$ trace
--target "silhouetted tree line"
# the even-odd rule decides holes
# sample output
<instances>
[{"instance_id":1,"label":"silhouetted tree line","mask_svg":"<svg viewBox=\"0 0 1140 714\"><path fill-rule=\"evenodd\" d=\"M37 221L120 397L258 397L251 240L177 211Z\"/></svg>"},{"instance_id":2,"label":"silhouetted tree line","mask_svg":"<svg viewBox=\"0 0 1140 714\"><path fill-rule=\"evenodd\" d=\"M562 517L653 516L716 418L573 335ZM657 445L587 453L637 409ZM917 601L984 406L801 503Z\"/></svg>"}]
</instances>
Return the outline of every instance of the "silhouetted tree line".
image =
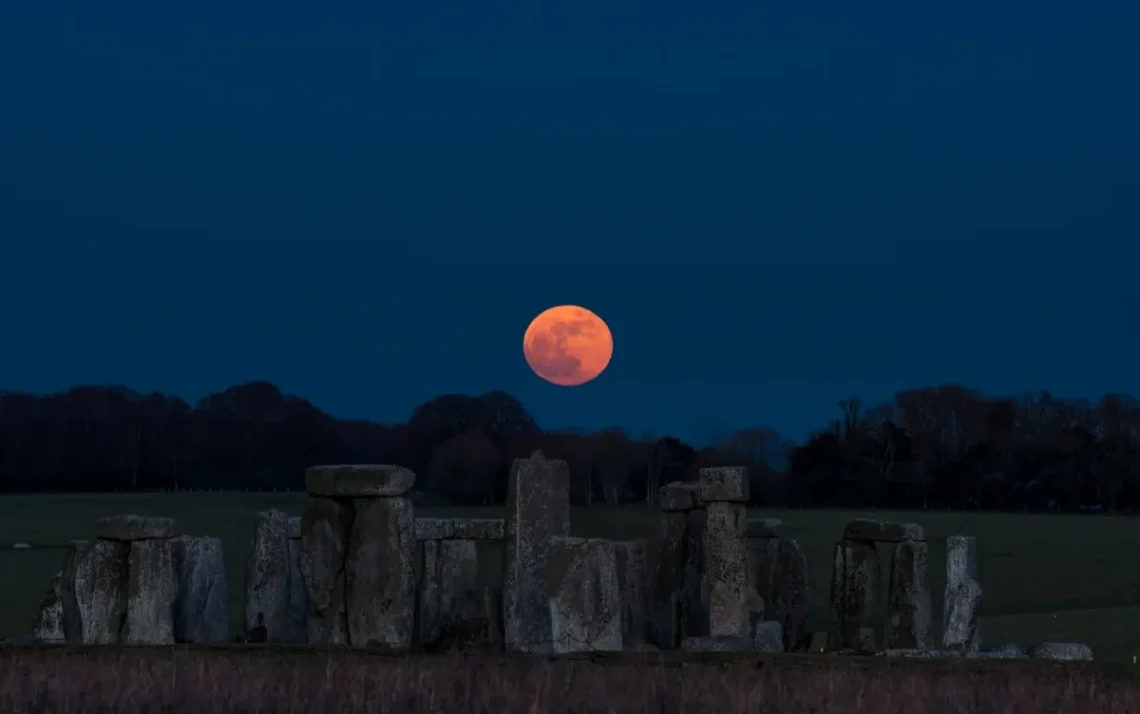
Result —
<instances>
[{"instance_id":1,"label":"silhouetted tree line","mask_svg":"<svg viewBox=\"0 0 1140 714\"><path fill-rule=\"evenodd\" d=\"M594 432L542 430L519 401L506 393L437 396L416 408L406 423L393 425L337 419L266 382L252 382L208 396L192 407L180 398L138 393L123 387L80 387L48 396L0 393L0 490L9 492L207 489L301 489L305 466L323 463L394 463L408 466L418 473L417 496L427 503L476 504L502 502L511 460L539 449L570 464L572 497L577 504L651 502L660 484L694 478L700 466L744 464L751 468L754 504L802 507L967 508L1027 511L1131 510L1140 505L1140 402L1109 394L1096 403L1058 399L1046 393L992 399L955 385L900 392L890 403L867 407L855 398L840 402L839 417L800 446L784 441L774 430L761 427L742 430L700 450L674 437L632 436L616 426Z\"/></svg>"}]
</instances>

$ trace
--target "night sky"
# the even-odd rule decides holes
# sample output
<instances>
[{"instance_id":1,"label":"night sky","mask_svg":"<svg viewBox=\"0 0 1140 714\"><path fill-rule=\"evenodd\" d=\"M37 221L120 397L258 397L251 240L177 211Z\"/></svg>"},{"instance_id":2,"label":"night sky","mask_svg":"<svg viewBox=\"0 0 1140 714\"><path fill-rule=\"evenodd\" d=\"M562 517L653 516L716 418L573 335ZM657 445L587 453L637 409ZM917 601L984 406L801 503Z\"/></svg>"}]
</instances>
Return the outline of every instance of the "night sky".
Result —
<instances>
[{"instance_id":1,"label":"night sky","mask_svg":"<svg viewBox=\"0 0 1140 714\"><path fill-rule=\"evenodd\" d=\"M0 387L44 392L84 383L119 383L194 399L242 381L266 378L337 416L399 421L433 394L503 389L521 398L543 426L622 427L704 441L745 426L769 425L796 440L838 415L837 400L854 395L873 403L911 386L957 381L993 394L1048 389L1064 397L1139 391L1140 129L1140 4L975 0L946 3L821 1L801 3L597 0L508 2L276 2L39 0L0 2ZM521 353L522 334L534 314L561 302L585 305L610 323L617 347L608 372L580 389L549 386L530 373Z\"/></svg>"}]
</instances>

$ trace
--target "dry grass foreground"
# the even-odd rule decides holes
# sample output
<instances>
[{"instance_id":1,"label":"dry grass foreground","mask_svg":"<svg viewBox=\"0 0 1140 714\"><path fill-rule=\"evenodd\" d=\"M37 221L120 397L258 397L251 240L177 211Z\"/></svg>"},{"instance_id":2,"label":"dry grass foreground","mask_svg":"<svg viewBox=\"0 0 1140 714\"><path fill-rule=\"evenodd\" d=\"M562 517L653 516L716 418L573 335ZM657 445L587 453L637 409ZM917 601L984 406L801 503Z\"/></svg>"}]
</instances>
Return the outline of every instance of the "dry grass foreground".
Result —
<instances>
[{"instance_id":1,"label":"dry grass foreground","mask_svg":"<svg viewBox=\"0 0 1140 714\"><path fill-rule=\"evenodd\" d=\"M1009 714L1013 712L1095 714L1140 712L1140 677L1126 665L1037 661L917 660L799 655L734 655L626 654L556 657L492 656L477 657L397 656L359 651L283 648L179 647L0 647L0 712L34 712L239 714L321 712L512 714L647 714Z\"/></svg>"}]
</instances>

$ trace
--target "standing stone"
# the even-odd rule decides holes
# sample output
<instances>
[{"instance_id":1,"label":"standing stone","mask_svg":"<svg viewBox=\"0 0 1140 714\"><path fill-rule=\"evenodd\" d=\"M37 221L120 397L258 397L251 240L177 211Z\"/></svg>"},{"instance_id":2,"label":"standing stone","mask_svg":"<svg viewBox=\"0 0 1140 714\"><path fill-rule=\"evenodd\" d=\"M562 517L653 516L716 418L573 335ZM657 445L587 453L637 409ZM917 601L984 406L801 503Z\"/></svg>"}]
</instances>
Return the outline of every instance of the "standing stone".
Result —
<instances>
[{"instance_id":1,"label":"standing stone","mask_svg":"<svg viewBox=\"0 0 1140 714\"><path fill-rule=\"evenodd\" d=\"M349 643L354 647L382 647L406 651L411 645L414 633L415 611L415 568L414 557L416 552L414 508L409 498L353 498L354 518L345 565L345 586Z\"/></svg>"},{"instance_id":2,"label":"standing stone","mask_svg":"<svg viewBox=\"0 0 1140 714\"><path fill-rule=\"evenodd\" d=\"M649 642L662 649L676 649L682 639L678 609L684 590L685 547L688 518L686 511L665 511L660 514L660 529L655 546L654 580L651 591L652 601L649 619ZM661 502L666 503L665 491L663 487Z\"/></svg>"},{"instance_id":3,"label":"standing stone","mask_svg":"<svg viewBox=\"0 0 1140 714\"><path fill-rule=\"evenodd\" d=\"M45 642L62 642L66 641L65 610L65 592L69 589L64 585L73 581L77 558L89 547L88 541L79 540L70 542L59 572L54 576L44 597L41 601L31 635L34 639Z\"/></svg>"},{"instance_id":4,"label":"standing stone","mask_svg":"<svg viewBox=\"0 0 1140 714\"><path fill-rule=\"evenodd\" d=\"M966 653L976 653L981 647L981 637L979 616L982 594L982 589L979 581L975 537L951 536L947 538L947 578L944 598L943 647Z\"/></svg>"},{"instance_id":5,"label":"standing stone","mask_svg":"<svg viewBox=\"0 0 1140 714\"><path fill-rule=\"evenodd\" d=\"M288 516L277 509L258 513L252 551L247 562L244 627L247 641L253 643L283 643L288 641L289 563L287 530L288 526Z\"/></svg>"},{"instance_id":6,"label":"standing stone","mask_svg":"<svg viewBox=\"0 0 1140 714\"><path fill-rule=\"evenodd\" d=\"M648 545L644 540L615 542L622 609L622 629L623 647L646 645L649 599L650 575L648 559Z\"/></svg>"},{"instance_id":7,"label":"standing stone","mask_svg":"<svg viewBox=\"0 0 1140 714\"><path fill-rule=\"evenodd\" d=\"M766 604L766 619L780 623L784 650L792 652L809 650L812 633L807 628L810 595L807 559L802 548L795 539L768 537L759 541L759 546L751 550L755 558L754 571L754 585ZM749 519L750 531L754 526L755 520Z\"/></svg>"},{"instance_id":8,"label":"standing stone","mask_svg":"<svg viewBox=\"0 0 1140 714\"><path fill-rule=\"evenodd\" d=\"M746 503L750 497L750 480L748 468L741 466L703 468L699 469L700 498L704 503L721 502Z\"/></svg>"},{"instance_id":9,"label":"standing stone","mask_svg":"<svg viewBox=\"0 0 1140 714\"><path fill-rule=\"evenodd\" d=\"M348 638L345 589L345 560L348 547L348 535L352 528L353 516L351 505L325 498L313 498L302 518L301 527L302 536L299 566L308 596L309 608L307 630L309 644L348 645Z\"/></svg>"},{"instance_id":10,"label":"standing stone","mask_svg":"<svg viewBox=\"0 0 1140 714\"><path fill-rule=\"evenodd\" d=\"M747 598L751 590L749 579L749 556L747 540L747 519L745 505L727 502L713 502L706 505L707 520L704 535L705 576L703 592L708 606L709 636L749 637L749 620Z\"/></svg>"},{"instance_id":11,"label":"standing stone","mask_svg":"<svg viewBox=\"0 0 1140 714\"><path fill-rule=\"evenodd\" d=\"M174 558L174 545L171 537L161 539L137 540L130 543L128 559L128 577L126 623L123 639L125 644L149 645L170 645L175 643L174 620L174 608L178 590L178 581Z\"/></svg>"},{"instance_id":12,"label":"standing stone","mask_svg":"<svg viewBox=\"0 0 1140 714\"><path fill-rule=\"evenodd\" d=\"M127 610L128 565L129 542L98 539L77 556L74 575L70 583L64 582L65 634L68 644L120 644Z\"/></svg>"},{"instance_id":13,"label":"standing stone","mask_svg":"<svg viewBox=\"0 0 1140 714\"><path fill-rule=\"evenodd\" d=\"M230 619L228 589L221 539L214 537L184 535L173 539L175 569L178 576L178 592L174 607L174 638L177 643L205 644L225 644L229 642Z\"/></svg>"},{"instance_id":14,"label":"standing stone","mask_svg":"<svg viewBox=\"0 0 1140 714\"><path fill-rule=\"evenodd\" d=\"M301 550L301 517L292 517L288 519L287 540L289 567L289 585L287 627L285 641L294 644L303 644L308 642L307 631L307 621L309 608L308 595L303 576L300 570Z\"/></svg>"},{"instance_id":15,"label":"standing stone","mask_svg":"<svg viewBox=\"0 0 1140 714\"><path fill-rule=\"evenodd\" d=\"M705 636L709 634L709 610L706 591L704 585L706 568L705 547L705 534L707 519L706 508L702 506L687 512L684 558L684 587L680 603L681 621L681 633L684 638Z\"/></svg>"},{"instance_id":16,"label":"standing stone","mask_svg":"<svg viewBox=\"0 0 1140 714\"><path fill-rule=\"evenodd\" d=\"M931 598L926 582L928 556L927 543L918 541L904 540L894 546L892 555L889 582L885 639L887 649L924 649L930 647L929 632L931 613Z\"/></svg>"},{"instance_id":17,"label":"standing stone","mask_svg":"<svg viewBox=\"0 0 1140 714\"><path fill-rule=\"evenodd\" d=\"M505 526L505 572L503 598L503 621L505 645L508 650L519 652L549 652L552 647L551 615L546 577L548 561L553 539L569 535L569 468L564 460L547 461L541 452L535 452L530 459L515 459L509 477Z\"/></svg>"},{"instance_id":18,"label":"standing stone","mask_svg":"<svg viewBox=\"0 0 1140 714\"><path fill-rule=\"evenodd\" d=\"M613 542L594 538L589 539L564 537L555 539L548 563L549 605L554 653L563 653L587 651L618 651L622 650L621 589L618 578L616 549Z\"/></svg>"},{"instance_id":19,"label":"standing stone","mask_svg":"<svg viewBox=\"0 0 1140 714\"><path fill-rule=\"evenodd\" d=\"M419 630L421 643L428 648L437 646L445 629L449 629L458 620L462 619L461 607L470 592L475 591L478 564L476 540L430 540L422 542L423 556L419 592Z\"/></svg>"},{"instance_id":20,"label":"standing stone","mask_svg":"<svg viewBox=\"0 0 1140 714\"><path fill-rule=\"evenodd\" d=\"M878 611L881 598L881 572L874 543L860 541L840 541L835 550L831 596L831 621L828 634L828 645L830 649L857 649L862 651L876 648L875 637L875 615Z\"/></svg>"}]
</instances>

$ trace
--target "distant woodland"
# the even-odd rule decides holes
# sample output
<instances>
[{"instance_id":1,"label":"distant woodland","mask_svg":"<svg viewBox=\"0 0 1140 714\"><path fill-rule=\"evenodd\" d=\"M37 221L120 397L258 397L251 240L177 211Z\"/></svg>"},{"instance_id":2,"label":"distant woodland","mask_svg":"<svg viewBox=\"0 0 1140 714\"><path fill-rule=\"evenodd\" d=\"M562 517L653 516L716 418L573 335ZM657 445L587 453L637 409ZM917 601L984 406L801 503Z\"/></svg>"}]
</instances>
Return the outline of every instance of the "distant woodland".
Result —
<instances>
[{"instance_id":1,"label":"distant woodland","mask_svg":"<svg viewBox=\"0 0 1140 714\"><path fill-rule=\"evenodd\" d=\"M1133 510L1140 506L1140 402L1109 394L1096 403L1058 399L1046 393L991 399L957 385L903 391L887 404L867 405L854 398L841 401L833 418L802 444L792 444L768 427L747 428L701 449L668 435L631 435L616 427L593 432L543 430L516 398L498 391L478 396L440 395L418 406L405 424L387 424L337 419L266 382L252 382L210 395L193 406L178 398L115 387L79 387L46 397L11 392L0 395L0 491L15 492L221 489L301 489L306 466L325 463L389 463L409 466L419 475L416 497L429 504L489 504L503 501L510 461L538 449L571 465L572 499L578 504L652 503L660 484L694 478L702 465L749 465L755 506L974 509L1022 511Z\"/></svg>"}]
</instances>

